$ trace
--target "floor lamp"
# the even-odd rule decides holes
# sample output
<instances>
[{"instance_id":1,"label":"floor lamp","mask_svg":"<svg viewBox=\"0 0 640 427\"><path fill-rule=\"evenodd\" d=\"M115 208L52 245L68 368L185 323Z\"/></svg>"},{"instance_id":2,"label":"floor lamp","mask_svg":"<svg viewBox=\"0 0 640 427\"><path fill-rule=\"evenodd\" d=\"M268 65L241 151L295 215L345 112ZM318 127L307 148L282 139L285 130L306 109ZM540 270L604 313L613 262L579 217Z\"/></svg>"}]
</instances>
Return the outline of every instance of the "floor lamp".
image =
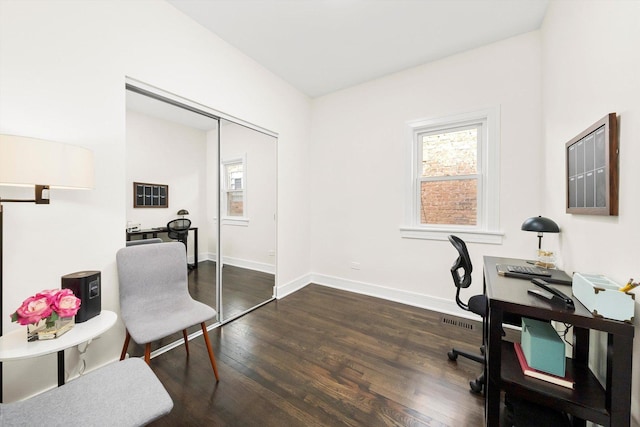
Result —
<instances>
[{"instance_id":1,"label":"floor lamp","mask_svg":"<svg viewBox=\"0 0 640 427\"><path fill-rule=\"evenodd\" d=\"M22 199L0 198L0 336L2 336L4 315L3 308L3 203L24 203L49 204L49 187L57 188L86 189L93 187L93 155L91 151L85 148L31 138L11 135L0 134L0 186L6 185L15 186L28 186L35 187L35 195L33 199ZM2 368L0 362L0 380L2 377ZM2 400L2 391L0 386L0 403Z\"/></svg>"}]
</instances>

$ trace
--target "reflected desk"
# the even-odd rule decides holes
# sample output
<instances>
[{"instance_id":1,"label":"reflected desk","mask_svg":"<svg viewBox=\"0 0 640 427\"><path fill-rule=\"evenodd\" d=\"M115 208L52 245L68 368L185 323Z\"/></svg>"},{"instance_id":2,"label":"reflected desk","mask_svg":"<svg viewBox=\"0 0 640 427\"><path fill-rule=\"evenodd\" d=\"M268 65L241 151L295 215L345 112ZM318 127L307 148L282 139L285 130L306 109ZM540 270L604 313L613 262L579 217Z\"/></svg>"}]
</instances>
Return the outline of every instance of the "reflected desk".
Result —
<instances>
[{"instance_id":1,"label":"reflected desk","mask_svg":"<svg viewBox=\"0 0 640 427\"><path fill-rule=\"evenodd\" d=\"M499 426L501 390L513 396L572 414L574 426L586 426L586 419L605 426L628 426L630 422L631 396L631 375L633 348L634 326L624 322L594 317L579 301L574 298L575 312L553 305L526 292L537 287L528 280L497 275L496 264L527 265L525 260L484 256L484 289L488 299L488 344L485 400L486 427ZM554 320L573 325L573 357L567 359L566 371L576 381L574 390L524 376L514 352L513 345L502 339L501 327L505 314L513 314L541 320ZM589 352L589 330L597 330L607 333L606 380L604 388L588 368ZM570 295L570 287L552 285L566 294Z\"/></svg>"},{"instance_id":2,"label":"reflected desk","mask_svg":"<svg viewBox=\"0 0 640 427\"><path fill-rule=\"evenodd\" d=\"M144 229L136 231L126 231L126 241L131 241L131 236L141 236L142 239L153 238L157 238L159 233L168 233L168 229L165 227L156 227L158 228ZM198 269L198 227L190 227L189 230L194 232L194 263L193 268Z\"/></svg>"},{"instance_id":3,"label":"reflected desk","mask_svg":"<svg viewBox=\"0 0 640 427\"><path fill-rule=\"evenodd\" d=\"M73 347L97 337L108 330L116 323L117 316L113 311L102 310L100 314L84 322L75 324L73 328L58 338L47 340L28 342L27 337L26 327L15 330L0 337L0 391L2 387L1 364L8 361L32 358L57 352L58 386L64 385L65 381L64 350ZM0 393L0 402L2 397Z\"/></svg>"}]
</instances>

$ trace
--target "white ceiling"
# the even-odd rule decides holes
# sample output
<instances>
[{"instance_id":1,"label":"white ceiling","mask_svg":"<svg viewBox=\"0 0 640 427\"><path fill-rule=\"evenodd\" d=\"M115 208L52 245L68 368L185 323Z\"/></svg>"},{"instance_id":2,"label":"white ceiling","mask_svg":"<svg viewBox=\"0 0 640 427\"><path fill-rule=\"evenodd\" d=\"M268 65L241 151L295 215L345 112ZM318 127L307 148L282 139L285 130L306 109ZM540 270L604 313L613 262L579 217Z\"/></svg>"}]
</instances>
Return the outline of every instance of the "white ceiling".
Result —
<instances>
[{"instance_id":1,"label":"white ceiling","mask_svg":"<svg viewBox=\"0 0 640 427\"><path fill-rule=\"evenodd\" d=\"M166 0L172 5L295 87L313 98L389 74L540 28L549 0Z\"/></svg>"}]
</instances>

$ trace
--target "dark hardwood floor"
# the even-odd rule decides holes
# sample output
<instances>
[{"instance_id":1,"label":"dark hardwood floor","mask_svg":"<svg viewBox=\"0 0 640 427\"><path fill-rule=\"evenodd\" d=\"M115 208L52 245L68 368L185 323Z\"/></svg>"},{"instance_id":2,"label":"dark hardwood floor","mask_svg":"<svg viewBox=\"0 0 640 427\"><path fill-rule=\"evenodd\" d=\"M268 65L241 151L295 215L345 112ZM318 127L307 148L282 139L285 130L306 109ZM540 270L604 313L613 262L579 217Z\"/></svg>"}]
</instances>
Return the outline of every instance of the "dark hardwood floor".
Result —
<instances>
[{"instance_id":1,"label":"dark hardwood floor","mask_svg":"<svg viewBox=\"0 0 640 427\"><path fill-rule=\"evenodd\" d=\"M275 281L275 275L230 265L224 265L222 277L222 312L225 320L241 313L271 298L273 294L273 288ZM216 308L216 294L215 290L216 280L216 263L212 261L198 262L198 268L189 272L189 291L193 298Z\"/></svg>"},{"instance_id":2,"label":"dark hardwood floor","mask_svg":"<svg viewBox=\"0 0 640 427\"><path fill-rule=\"evenodd\" d=\"M483 426L483 398L469 393L468 381L479 373L480 365L462 358L456 363L448 361L446 353L453 346L474 351L481 342L480 327L473 332L442 323L440 314L409 306L316 285L311 285L279 301L274 301L209 333L217 360L221 381L216 385L202 337L190 341L190 359L181 346L152 359L151 366L175 402L172 413L151 425L159 426Z\"/></svg>"},{"instance_id":3,"label":"dark hardwood floor","mask_svg":"<svg viewBox=\"0 0 640 427\"><path fill-rule=\"evenodd\" d=\"M223 318L228 319L272 298L275 281L275 275L271 274L230 265L224 265L222 277L222 302ZM207 261L207 265L213 262Z\"/></svg>"}]
</instances>

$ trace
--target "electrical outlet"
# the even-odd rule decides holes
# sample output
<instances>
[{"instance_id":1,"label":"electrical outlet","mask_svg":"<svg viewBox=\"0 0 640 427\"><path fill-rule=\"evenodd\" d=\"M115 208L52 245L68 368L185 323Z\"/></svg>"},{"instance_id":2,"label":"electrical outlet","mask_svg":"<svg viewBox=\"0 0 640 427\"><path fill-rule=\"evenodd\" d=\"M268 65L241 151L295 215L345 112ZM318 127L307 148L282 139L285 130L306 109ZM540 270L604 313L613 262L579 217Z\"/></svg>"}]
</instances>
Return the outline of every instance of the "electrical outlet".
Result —
<instances>
[{"instance_id":1,"label":"electrical outlet","mask_svg":"<svg viewBox=\"0 0 640 427\"><path fill-rule=\"evenodd\" d=\"M275 250L269 250L268 252L268 256L272 256L271 257L275 256Z\"/></svg>"},{"instance_id":2,"label":"electrical outlet","mask_svg":"<svg viewBox=\"0 0 640 427\"><path fill-rule=\"evenodd\" d=\"M351 262L350 267L355 270L360 270L361 266L359 262Z\"/></svg>"}]
</instances>

